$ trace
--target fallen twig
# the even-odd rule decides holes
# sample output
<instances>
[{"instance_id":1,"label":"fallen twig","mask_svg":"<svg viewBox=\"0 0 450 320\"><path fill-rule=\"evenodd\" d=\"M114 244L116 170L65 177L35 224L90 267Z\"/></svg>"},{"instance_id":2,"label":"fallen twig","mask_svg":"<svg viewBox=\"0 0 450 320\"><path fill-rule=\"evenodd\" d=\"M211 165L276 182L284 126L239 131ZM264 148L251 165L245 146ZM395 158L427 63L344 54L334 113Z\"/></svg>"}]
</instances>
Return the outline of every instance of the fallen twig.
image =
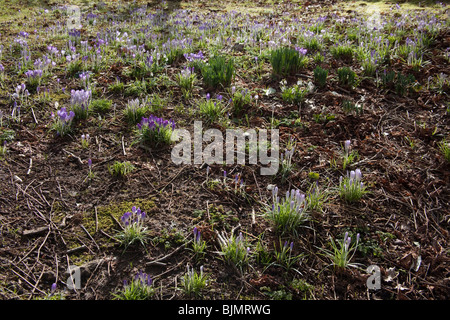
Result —
<instances>
[{"instance_id":1,"label":"fallen twig","mask_svg":"<svg viewBox=\"0 0 450 320\"><path fill-rule=\"evenodd\" d=\"M32 164L32 159L30 156L29 167L27 173L28 176L31 172Z\"/></svg>"},{"instance_id":2,"label":"fallen twig","mask_svg":"<svg viewBox=\"0 0 450 320\"><path fill-rule=\"evenodd\" d=\"M100 248L97 243L93 238L89 232L88 232L82 224L80 224L80 226L83 230L94 243L98 250L100 250Z\"/></svg>"},{"instance_id":3,"label":"fallen twig","mask_svg":"<svg viewBox=\"0 0 450 320\"><path fill-rule=\"evenodd\" d=\"M170 253L162 257L158 258L157 259L146 263L146 265L159 264L160 264L160 262L168 258L192 242L192 238L190 241L186 242L180 246Z\"/></svg>"}]
</instances>

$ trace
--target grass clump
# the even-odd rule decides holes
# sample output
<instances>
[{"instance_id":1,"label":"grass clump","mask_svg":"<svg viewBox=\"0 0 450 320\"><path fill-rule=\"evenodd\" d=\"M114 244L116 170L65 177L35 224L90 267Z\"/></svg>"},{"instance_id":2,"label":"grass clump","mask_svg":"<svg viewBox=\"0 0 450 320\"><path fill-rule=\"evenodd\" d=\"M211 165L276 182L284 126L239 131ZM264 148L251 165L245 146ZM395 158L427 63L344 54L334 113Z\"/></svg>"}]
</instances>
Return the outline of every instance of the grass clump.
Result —
<instances>
[{"instance_id":1,"label":"grass clump","mask_svg":"<svg viewBox=\"0 0 450 320\"><path fill-rule=\"evenodd\" d=\"M124 177L133 171L135 167L129 162L128 161L124 162L115 161L113 165L109 166L108 165L108 170L112 176L120 178Z\"/></svg>"},{"instance_id":2,"label":"grass clump","mask_svg":"<svg viewBox=\"0 0 450 320\"><path fill-rule=\"evenodd\" d=\"M280 76L285 76L292 75L296 73L307 65L307 59L305 55L300 53L299 51L288 47L283 47L271 51L269 59L273 69L273 74Z\"/></svg>"},{"instance_id":3,"label":"grass clump","mask_svg":"<svg viewBox=\"0 0 450 320\"><path fill-rule=\"evenodd\" d=\"M129 100L127 104L125 109L124 109L123 113L128 124L132 125L136 125L145 115L146 111L147 113L148 108L145 104L140 102L139 98L135 98L137 99Z\"/></svg>"},{"instance_id":4,"label":"grass clump","mask_svg":"<svg viewBox=\"0 0 450 320\"><path fill-rule=\"evenodd\" d=\"M219 239L221 250L219 253L224 261L228 264L236 267L242 272L244 268L248 265L250 256L250 248L248 247L247 240L243 236L241 232L237 237L233 233L228 239L224 236L219 234Z\"/></svg>"},{"instance_id":5,"label":"grass clump","mask_svg":"<svg viewBox=\"0 0 450 320\"><path fill-rule=\"evenodd\" d=\"M342 67L337 70L338 78L339 83L345 86L353 87L356 83L356 73L348 67Z\"/></svg>"},{"instance_id":6,"label":"grass clump","mask_svg":"<svg viewBox=\"0 0 450 320\"><path fill-rule=\"evenodd\" d=\"M287 270L290 270L295 264L299 262L299 261L303 255L302 254L298 255L293 255L293 247L294 243L292 241L289 245L287 240L286 242L285 240L284 245L281 245L281 241L280 240L279 251L275 246L275 260L277 264L281 266Z\"/></svg>"},{"instance_id":7,"label":"grass clump","mask_svg":"<svg viewBox=\"0 0 450 320\"><path fill-rule=\"evenodd\" d=\"M291 104L300 105L305 99L309 91L307 87L302 86L300 81L296 84L290 87L286 87L286 81L282 81L281 85L282 97L283 101L284 101Z\"/></svg>"},{"instance_id":8,"label":"grass clump","mask_svg":"<svg viewBox=\"0 0 450 320\"><path fill-rule=\"evenodd\" d=\"M218 99L211 99L209 94L207 94L206 99L207 100L202 100L199 105L199 111L200 115L211 123L213 123L221 119L224 114L225 114L225 108L223 105L221 96L218 97Z\"/></svg>"},{"instance_id":9,"label":"grass clump","mask_svg":"<svg viewBox=\"0 0 450 320\"><path fill-rule=\"evenodd\" d=\"M248 89L236 90L236 87L233 86L231 89L231 103L232 101L231 107L232 113L237 116L242 114L246 107L250 105L252 98L251 94Z\"/></svg>"},{"instance_id":10,"label":"grass clump","mask_svg":"<svg viewBox=\"0 0 450 320\"><path fill-rule=\"evenodd\" d=\"M235 73L235 68L233 60L228 61L222 56L215 56L210 59L208 63L202 66L201 73L203 78L203 82L207 90L208 89L216 89L220 87L228 87L230 86Z\"/></svg>"},{"instance_id":11,"label":"grass clump","mask_svg":"<svg viewBox=\"0 0 450 320\"><path fill-rule=\"evenodd\" d=\"M125 89L125 87L124 83L117 79L116 82L113 83L108 86L108 90L113 93L118 94L123 93Z\"/></svg>"},{"instance_id":12,"label":"grass clump","mask_svg":"<svg viewBox=\"0 0 450 320\"><path fill-rule=\"evenodd\" d=\"M111 109L112 101L111 101L107 99L96 99L92 101L90 105L92 110L95 112L100 113L106 113Z\"/></svg>"},{"instance_id":13,"label":"grass clump","mask_svg":"<svg viewBox=\"0 0 450 320\"><path fill-rule=\"evenodd\" d=\"M450 162L450 146L449 141L448 143L445 139L439 143L438 146L439 149L442 155L443 155L447 162Z\"/></svg>"},{"instance_id":14,"label":"grass clump","mask_svg":"<svg viewBox=\"0 0 450 320\"><path fill-rule=\"evenodd\" d=\"M187 265L187 271L182 280L182 289L185 294L189 296L200 296L201 292L206 286L206 284L208 277L203 271L203 266L200 267L200 272L197 272L194 268L190 268Z\"/></svg>"},{"instance_id":15,"label":"grass clump","mask_svg":"<svg viewBox=\"0 0 450 320\"><path fill-rule=\"evenodd\" d=\"M320 87L325 87L327 78L328 76L328 70L326 69L324 69L319 66L317 66L314 70L314 80L316 84Z\"/></svg>"}]
</instances>

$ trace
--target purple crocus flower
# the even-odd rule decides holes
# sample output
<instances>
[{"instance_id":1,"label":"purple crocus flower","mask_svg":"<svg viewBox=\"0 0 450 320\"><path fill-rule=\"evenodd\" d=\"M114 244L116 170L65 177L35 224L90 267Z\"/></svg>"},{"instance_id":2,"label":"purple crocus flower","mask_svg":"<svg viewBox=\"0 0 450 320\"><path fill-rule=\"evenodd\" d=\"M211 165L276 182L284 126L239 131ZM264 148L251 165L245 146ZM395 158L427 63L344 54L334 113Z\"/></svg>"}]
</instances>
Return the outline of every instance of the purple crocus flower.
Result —
<instances>
[{"instance_id":1,"label":"purple crocus flower","mask_svg":"<svg viewBox=\"0 0 450 320\"><path fill-rule=\"evenodd\" d=\"M355 169L355 177L356 181L360 181L362 176L361 170L359 169Z\"/></svg>"},{"instance_id":2,"label":"purple crocus flower","mask_svg":"<svg viewBox=\"0 0 450 320\"><path fill-rule=\"evenodd\" d=\"M194 232L194 242L198 243L199 241L200 243L201 238L201 234L200 229L199 231L197 227L194 227L193 234Z\"/></svg>"},{"instance_id":3,"label":"purple crocus flower","mask_svg":"<svg viewBox=\"0 0 450 320\"><path fill-rule=\"evenodd\" d=\"M346 140L344 143L344 149L346 153L348 153L350 149L351 143L351 141L350 140Z\"/></svg>"}]
</instances>

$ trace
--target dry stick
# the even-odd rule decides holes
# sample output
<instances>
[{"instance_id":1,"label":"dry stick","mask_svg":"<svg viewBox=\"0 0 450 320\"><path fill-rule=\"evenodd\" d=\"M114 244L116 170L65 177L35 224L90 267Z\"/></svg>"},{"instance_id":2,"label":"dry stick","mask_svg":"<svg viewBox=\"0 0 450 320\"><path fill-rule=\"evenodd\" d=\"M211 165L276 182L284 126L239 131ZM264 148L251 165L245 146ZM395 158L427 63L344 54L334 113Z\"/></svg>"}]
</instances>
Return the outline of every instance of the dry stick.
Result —
<instances>
[{"instance_id":1,"label":"dry stick","mask_svg":"<svg viewBox=\"0 0 450 320\"><path fill-rule=\"evenodd\" d=\"M97 206L95 206L95 233L99 232L98 231L98 219L97 210Z\"/></svg>"},{"instance_id":2,"label":"dry stick","mask_svg":"<svg viewBox=\"0 0 450 320\"><path fill-rule=\"evenodd\" d=\"M33 266L32 268L33 270L38 262L39 262L40 252L42 248L46 242L51 232L51 231L49 227L49 231L41 244L38 249L36 261ZM37 280L35 284L35 286L32 291L33 294L34 292L34 291L39 283L44 271L44 268L41 273L41 274Z\"/></svg>"},{"instance_id":3,"label":"dry stick","mask_svg":"<svg viewBox=\"0 0 450 320\"><path fill-rule=\"evenodd\" d=\"M30 156L29 167L27 173L28 176L31 172L32 164L32 159Z\"/></svg>"},{"instance_id":4,"label":"dry stick","mask_svg":"<svg viewBox=\"0 0 450 320\"><path fill-rule=\"evenodd\" d=\"M102 230L100 228L100 233L101 233L110 239L116 242L121 243L121 241L113 237Z\"/></svg>"},{"instance_id":5,"label":"dry stick","mask_svg":"<svg viewBox=\"0 0 450 320\"><path fill-rule=\"evenodd\" d=\"M144 195L147 195L156 191L157 191L155 187L154 186L145 175L142 175L146 180L148 183L152 188L153 189L146 194Z\"/></svg>"},{"instance_id":6,"label":"dry stick","mask_svg":"<svg viewBox=\"0 0 450 320\"><path fill-rule=\"evenodd\" d=\"M123 155L126 156L126 153L124 143L124 137L123 135L121 139L122 145Z\"/></svg>"},{"instance_id":7,"label":"dry stick","mask_svg":"<svg viewBox=\"0 0 450 320\"><path fill-rule=\"evenodd\" d=\"M51 232L50 228L49 227L49 231L45 237L41 245L39 246L37 254L37 258L35 264L33 265L37 265L36 264L39 260L40 255L40 251L45 243L46 243L47 239Z\"/></svg>"},{"instance_id":8,"label":"dry stick","mask_svg":"<svg viewBox=\"0 0 450 320\"><path fill-rule=\"evenodd\" d=\"M100 250L100 248L96 242L90 234L81 223L80 226L83 230L94 243L98 250Z\"/></svg>"},{"instance_id":9,"label":"dry stick","mask_svg":"<svg viewBox=\"0 0 450 320\"><path fill-rule=\"evenodd\" d=\"M172 300L176 295L177 290L178 286L177 278L178 276L176 275L174 279L174 291L173 295L167 300ZM162 297L162 294L161 295Z\"/></svg>"},{"instance_id":10,"label":"dry stick","mask_svg":"<svg viewBox=\"0 0 450 320\"><path fill-rule=\"evenodd\" d=\"M36 206L33 205L33 206L39 215L36 215L43 220L47 223L48 223L47 219L45 217L36 207ZM31 212L32 210L29 199L27 197L26 201L27 201L28 208L29 208ZM33 213L35 213L34 211Z\"/></svg>"},{"instance_id":11,"label":"dry stick","mask_svg":"<svg viewBox=\"0 0 450 320\"><path fill-rule=\"evenodd\" d=\"M27 191L28 187L36 180L32 179L34 180L29 184L27 185L25 189L21 189L23 188L19 185L18 186L24 195L26 194L28 196L37 202L42 206L43 206L43 203L42 203L38 200L29 194Z\"/></svg>"},{"instance_id":12,"label":"dry stick","mask_svg":"<svg viewBox=\"0 0 450 320\"><path fill-rule=\"evenodd\" d=\"M191 238L191 240L187 242L180 246L176 249L170 253L162 257L158 258L157 259L146 263L146 265L159 264L161 261L166 259L174 254L184 247L191 243L193 241Z\"/></svg>"},{"instance_id":13,"label":"dry stick","mask_svg":"<svg viewBox=\"0 0 450 320\"><path fill-rule=\"evenodd\" d=\"M183 169L182 167L180 171L179 169L179 171L166 185L159 190L159 192L161 192L170 184L183 172L185 168L183 166Z\"/></svg>"},{"instance_id":14,"label":"dry stick","mask_svg":"<svg viewBox=\"0 0 450 320\"><path fill-rule=\"evenodd\" d=\"M40 190L42 199L44 200L49 207L52 207L47 200L44 195L41 188L38 189ZM39 195L33 187L32 188L35 192L35 193Z\"/></svg>"},{"instance_id":15,"label":"dry stick","mask_svg":"<svg viewBox=\"0 0 450 320\"><path fill-rule=\"evenodd\" d=\"M50 208L51 206L48 202L45 197L42 193L41 187L40 190L41 194L38 193L32 185L31 188L41 200L43 200Z\"/></svg>"},{"instance_id":16,"label":"dry stick","mask_svg":"<svg viewBox=\"0 0 450 320\"><path fill-rule=\"evenodd\" d=\"M89 252L90 250L91 254L95 255L96 254L92 249L91 251L90 247L85 244L83 240L80 239L80 237L76 236L77 240L82 243L82 245L86 246Z\"/></svg>"},{"instance_id":17,"label":"dry stick","mask_svg":"<svg viewBox=\"0 0 450 320\"><path fill-rule=\"evenodd\" d=\"M113 216L111 212L109 212L109 214L111 217L122 230L124 230L123 226L121 225L117 219Z\"/></svg>"},{"instance_id":18,"label":"dry stick","mask_svg":"<svg viewBox=\"0 0 450 320\"><path fill-rule=\"evenodd\" d=\"M13 269L10 270L14 273L27 283L32 287L34 288L36 287L32 285L29 281L19 274ZM45 294L46 294L46 293L38 288L35 289L38 290L40 293Z\"/></svg>"},{"instance_id":19,"label":"dry stick","mask_svg":"<svg viewBox=\"0 0 450 320\"><path fill-rule=\"evenodd\" d=\"M74 283L72 276L72 273L69 271L71 270L70 265L71 267L68 255L66 253L67 269L69 273L69 277L72 279L72 283ZM72 289L76 292L74 293L77 293L76 285L75 287L74 285Z\"/></svg>"},{"instance_id":20,"label":"dry stick","mask_svg":"<svg viewBox=\"0 0 450 320\"><path fill-rule=\"evenodd\" d=\"M211 220L209 210L209 205L208 201L209 203L208 199L206 202L206 206L207 214L208 222Z\"/></svg>"},{"instance_id":21,"label":"dry stick","mask_svg":"<svg viewBox=\"0 0 450 320\"><path fill-rule=\"evenodd\" d=\"M174 186L175 185L171 184L171 194L169 198L169 200L170 198L169 203L167 207L167 211L169 211L169 213L172 205L173 196Z\"/></svg>"},{"instance_id":22,"label":"dry stick","mask_svg":"<svg viewBox=\"0 0 450 320\"><path fill-rule=\"evenodd\" d=\"M90 277L87 279L84 287L86 288L91 280L92 278L95 274L100 265L107 261L107 259L100 259L102 260L98 262L94 270L90 271Z\"/></svg>"},{"instance_id":23,"label":"dry stick","mask_svg":"<svg viewBox=\"0 0 450 320\"><path fill-rule=\"evenodd\" d=\"M95 136L96 143L98 146L98 151L101 152L101 150L98 138L99 137Z\"/></svg>"},{"instance_id":24,"label":"dry stick","mask_svg":"<svg viewBox=\"0 0 450 320\"><path fill-rule=\"evenodd\" d=\"M239 296L240 296L244 288L244 285L242 285L242 286L235 299L235 300L239 300Z\"/></svg>"},{"instance_id":25,"label":"dry stick","mask_svg":"<svg viewBox=\"0 0 450 320\"><path fill-rule=\"evenodd\" d=\"M64 149L61 150L66 153L70 156L76 159L77 160L79 165L82 166L83 166L83 162L80 157L79 157L68 151Z\"/></svg>"},{"instance_id":26,"label":"dry stick","mask_svg":"<svg viewBox=\"0 0 450 320\"><path fill-rule=\"evenodd\" d=\"M20 263L25 259L26 259L31 252L37 247L37 241L39 240L36 240L35 243L36 243L31 250L30 250L21 258L20 259L18 263Z\"/></svg>"},{"instance_id":27,"label":"dry stick","mask_svg":"<svg viewBox=\"0 0 450 320\"><path fill-rule=\"evenodd\" d=\"M75 253L79 251L84 251L82 250L88 249L86 245L85 246L84 244L80 246L75 248L70 249L66 251L66 254L71 254Z\"/></svg>"},{"instance_id":28,"label":"dry stick","mask_svg":"<svg viewBox=\"0 0 450 320\"><path fill-rule=\"evenodd\" d=\"M156 279L172 271L173 270L177 269L182 263L183 265L186 259L183 259L182 261L173 267L167 270L160 274L155 276L154 279Z\"/></svg>"},{"instance_id":29,"label":"dry stick","mask_svg":"<svg viewBox=\"0 0 450 320\"><path fill-rule=\"evenodd\" d=\"M58 280L59 270L58 265L58 261L56 253L55 254L55 258L56 270L55 282L56 284Z\"/></svg>"},{"instance_id":30,"label":"dry stick","mask_svg":"<svg viewBox=\"0 0 450 320\"><path fill-rule=\"evenodd\" d=\"M34 109L32 106L31 109L32 113L35 123L38 124L38 122L35 115L34 110Z\"/></svg>"},{"instance_id":31,"label":"dry stick","mask_svg":"<svg viewBox=\"0 0 450 320\"><path fill-rule=\"evenodd\" d=\"M262 200L263 202L261 191L255 175L254 171L252 171L256 186L257 186L261 202Z\"/></svg>"},{"instance_id":32,"label":"dry stick","mask_svg":"<svg viewBox=\"0 0 450 320\"><path fill-rule=\"evenodd\" d=\"M64 203L66 207L70 207L63 198L62 196L62 192L61 187L58 180L56 178L57 185L58 183L58 188L60 196L61 199L63 203Z\"/></svg>"},{"instance_id":33,"label":"dry stick","mask_svg":"<svg viewBox=\"0 0 450 320\"><path fill-rule=\"evenodd\" d=\"M44 272L44 268L43 268L41 273L35 284L35 286L34 286L30 295L30 297L33 295L35 290L37 289L37 285L38 285L42 277Z\"/></svg>"}]
</instances>

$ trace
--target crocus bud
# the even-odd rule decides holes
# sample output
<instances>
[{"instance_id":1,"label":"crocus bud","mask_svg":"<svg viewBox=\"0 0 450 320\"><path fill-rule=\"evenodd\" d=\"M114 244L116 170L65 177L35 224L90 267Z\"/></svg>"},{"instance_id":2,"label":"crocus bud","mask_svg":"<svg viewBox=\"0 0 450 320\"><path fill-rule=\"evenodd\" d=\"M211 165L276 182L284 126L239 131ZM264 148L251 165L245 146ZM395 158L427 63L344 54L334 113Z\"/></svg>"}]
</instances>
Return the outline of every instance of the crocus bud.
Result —
<instances>
[{"instance_id":1,"label":"crocus bud","mask_svg":"<svg viewBox=\"0 0 450 320\"><path fill-rule=\"evenodd\" d=\"M355 171L352 170L350 173L350 180L354 180L355 178Z\"/></svg>"},{"instance_id":2,"label":"crocus bud","mask_svg":"<svg viewBox=\"0 0 450 320\"><path fill-rule=\"evenodd\" d=\"M351 142L350 140L346 140L344 144L344 149L347 154L350 148Z\"/></svg>"},{"instance_id":3,"label":"crocus bud","mask_svg":"<svg viewBox=\"0 0 450 320\"><path fill-rule=\"evenodd\" d=\"M361 178L362 174L360 169L356 169L355 172L355 179L359 181L360 179L361 181Z\"/></svg>"}]
</instances>

